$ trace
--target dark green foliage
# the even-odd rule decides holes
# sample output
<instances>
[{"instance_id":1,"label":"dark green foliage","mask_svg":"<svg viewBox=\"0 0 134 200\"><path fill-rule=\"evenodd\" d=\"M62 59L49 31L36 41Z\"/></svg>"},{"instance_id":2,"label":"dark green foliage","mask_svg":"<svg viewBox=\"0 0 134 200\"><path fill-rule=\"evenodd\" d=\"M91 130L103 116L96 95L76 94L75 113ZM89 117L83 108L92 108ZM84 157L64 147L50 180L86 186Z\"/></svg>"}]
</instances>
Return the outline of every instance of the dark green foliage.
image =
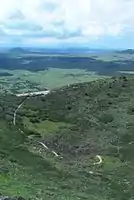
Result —
<instances>
[{"instance_id":1,"label":"dark green foliage","mask_svg":"<svg viewBox=\"0 0 134 200\"><path fill-rule=\"evenodd\" d=\"M133 107L132 105L128 107L128 114L133 115L134 115L134 105Z\"/></svg>"},{"instance_id":2,"label":"dark green foliage","mask_svg":"<svg viewBox=\"0 0 134 200\"><path fill-rule=\"evenodd\" d=\"M106 124L112 122L114 120L114 116L111 114L104 113L104 115L103 113L100 117L99 115L99 120L104 123Z\"/></svg>"},{"instance_id":3,"label":"dark green foliage","mask_svg":"<svg viewBox=\"0 0 134 200\"><path fill-rule=\"evenodd\" d=\"M118 78L112 78L105 81L95 81L90 83L76 84L53 91L45 97L33 97L27 99L17 114L17 125L15 128L11 123L11 117L16 107L22 100L12 96L5 97L1 97L0 101L1 109L1 115L3 119L1 117L0 144L0 150L1 166L0 170L1 180L6 180L4 184L0 180L0 191L8 194L12 193L9 189L8 182L14 184L13 193L16 194L16 190L22 196L35 196L39 198L57 200L67 199L74 200L80 199L113 200L132 200L134 195L134 159L133 155L134 149L134 115L133 111L134 93L134 78L120 77ZM55 151L61 155L63 159L53 157L50 152L46 152L41 146L37 144L37 140L43 141L50 149ZM102 165L93 165L96 160L96 155L101 155L103 160ZM23 123L28 119L29 125ZM20 127L24 132L23 135L19 130ZM58 126L57 123L62 123L64 126ZM19 178L17 180L15 172ZM31 140L27 139L32 136ZM21 187L17 186L22 183ZM41 132L36 127L40 128ZM49 127L51 125L54 127Z\"/></svg>"}]
</instances>

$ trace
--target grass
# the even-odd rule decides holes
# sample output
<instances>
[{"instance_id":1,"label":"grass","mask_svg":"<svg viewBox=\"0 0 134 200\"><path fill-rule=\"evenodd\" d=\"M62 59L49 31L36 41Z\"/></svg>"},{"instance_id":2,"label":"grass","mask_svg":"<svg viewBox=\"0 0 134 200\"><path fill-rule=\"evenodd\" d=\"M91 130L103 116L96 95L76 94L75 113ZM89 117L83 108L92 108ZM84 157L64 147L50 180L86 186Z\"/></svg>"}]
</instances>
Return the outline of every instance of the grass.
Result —
<instances>
[{"instance_id":1,"label":"grass","mask_svg":"<svg viewBox=\"0 0 134 200\"><path fill-rule=\"evenodd\" d=\"M98 80L87 83L79 83L56 90L45 97L36 97L28 99L18 113L17 120L17 127L13 127L8 116L12 110L12 101L18 103L17 97L1 97L0 102L5 111L0 111L3 116L3 121L0 117L0 165L2 168L0 175L0 193L13 196L20 195L29 198L36 199L63 200L67 199L72 200L85 199L102 200L132 200L134 195L133 186L134 188L134 160L133 156L134 144L134 108L133 104L134 100L134 78L126 77L120 77L103 80ZM64 159L54 157L47 152L33 140L28 140L27 135L29 130L42 132L44 136L39 139L46 143L52 149L59 153ZM103 161L101 165L93 165L96 160L96 155L102 156ZM20 134L19 127L24 130L25 134Z\"/></svg>"},{"instance_id":2,"label":"grass","mask_svg":"<svg viewBox=\"0 0 134 200\"><path fill-rule=\"evenodd\" d=\"M36 132L40 134L41 134L42 137L48 135L48 134L57 132L59 129L60 128L69 125L63 122L53 122L48 120L42 121L39 123L33 123L28 120L30 119L25 117L23 120L24 127L30 131Z\"/></svg>"},{"instance_id":3,"label":"grass","mask_svg":"<svg viewBox=\"0 0 134 200\"><path fill-rule=\"evenodd\" d=\"M0 140L0 166L1 170L0 175L0 191L3 195L18 196L23 196L27 198L30 197L34 200L36 196L41 198L41 195L43 195L43 198L49 199L49 197L57 188L57 181L62 181L60 173L64 173L65 178L67 175L55 166L54 161L48 159L44 159L40 156L29 152L25 144L26 137L21 135L19 131L14 129L13 127L9 127L6 123L1 121L1 125ZM61 187L63 183L59 182L58 186ZM46 185L46 189L44 191L44 184Z\"/></svg>"},{"instance_id":4,"label":"grass","mask_svg":"<svg viewBox=\"0 0 134 200\"><path fill-rule=\"evenodd\" d=\"M15 71L9 70L2 70L2 72L7 72L14 75L11 77L0 77L0 81L2 84L2 90L14 91L19 92L25 92L29 90L36 91L39 89L37 88L44 90L42 89L46 88L50 89L59 88L66 85L76 83L89 81L96 80L100 78L105 78L105 76L102 76L102 77L98 75L93 72L87 72L86 70L74 69L63 69L53 68L49 68L49 70L47 71L43 70L45 71L32 72L24 70L13 70Z\"/></svg>"},{"instance_id":5,"label":"grass","mask_svg":"<svg viewBox=\"0 0 134 200\"><path fill-rule=\"evenodd\" d=\"M59 88L70 84L88 82L95 80L107 78L109 76L117 74L121 71L124 72L127 68L130 74L133 70L133 64L134 58L133 54L127 53L119 53L113 51L113 52L89 54L82 55L45 55L38 53L33 53L33 55L27 54L22 55L22 57L17 59L16 55L12 56L8 55L9 63L11 64L12 70L11 70L0 69L1 74L0 79L0 92L9 93L9 92L13 93L42 90L45 88L51 89ZM32 60L34 61L26 65L28 60ZM9 66L6 66L8 69Z\"/></svg>"},{"instance_id":6,"label":"grass","mask_svg":"<svg viewBox=\"0 0 134 200\"><path fill-rule=\"evenodd\" d=\"M109 52L104 54L100 54L96 55L98 54L93 54L89 57L94 58L97 60L101 60L107 62L111 61L114 62L112 61L117 62L129 60L132 61L134 60L134 56L133 54L125 53L125 54L114 52Z\"/></svg>"}]
</instances>

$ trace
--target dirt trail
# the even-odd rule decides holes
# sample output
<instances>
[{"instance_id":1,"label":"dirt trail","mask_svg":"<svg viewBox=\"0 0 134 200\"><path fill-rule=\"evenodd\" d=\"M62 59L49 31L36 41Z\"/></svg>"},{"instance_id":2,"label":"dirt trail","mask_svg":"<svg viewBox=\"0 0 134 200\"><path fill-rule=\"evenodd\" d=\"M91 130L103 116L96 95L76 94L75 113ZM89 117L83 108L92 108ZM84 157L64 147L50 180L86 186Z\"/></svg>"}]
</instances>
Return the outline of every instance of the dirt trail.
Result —
<instances>
[{"instance_id":1,"label":"dirt trail","mask_svg":"<svg viewBox=\"0 0 134 200\"><path fill-rule=\"evenodd\" d=\"M13 117L13 123L15 127L16 124L16 118L18 110L20 109L23 104L24 104L25 100L20 104L19 105L15 111Z\"/></svg>"},{"instance_id":2,"label":"dirt trail","mask_svg":"<svg viewBox=\"0 0 134 200\"><path fill-rule=\"evenodd\" d=\"M26 98L19 104L14 113L13 118L13 123L15 127L16 125L16 123L17 113L22 106L28 98L31 98L29 97ZM44 147L43 148L50 152L56 157L57 157L64 158L62 157L57 153L54 151L49 149L49 148L45 143L38 141L36 142ZM102 157L100 155L96 155L96 157L98 160L99 161L93 164L95 165L100 165L103 161L102 162ZM24 133L21 129L20 129L18 130L22 132L21 133L25 134ZM46 93L45 97L47 95Z\"/></svg>"},{"instance_id":3,"label":"dirt trail","mask_svg":"<svg viewBox=\"0 0 134 200\"><path fill-rule=\"evenodd\" d=\"M16 126L16 123L17 113L22 106L29 97L28 97L24 99L18 106L14 112L13 117L13 125ZM51 151L48 146L46 146L43 142L37 141L38 143L44 147L44 149L45 149L50 152L56 157L60 157L61 156L54 151L53 150ZM19 130L20 132L24 134L24 133L20 128Z\"/></svg>"}]
</instances>

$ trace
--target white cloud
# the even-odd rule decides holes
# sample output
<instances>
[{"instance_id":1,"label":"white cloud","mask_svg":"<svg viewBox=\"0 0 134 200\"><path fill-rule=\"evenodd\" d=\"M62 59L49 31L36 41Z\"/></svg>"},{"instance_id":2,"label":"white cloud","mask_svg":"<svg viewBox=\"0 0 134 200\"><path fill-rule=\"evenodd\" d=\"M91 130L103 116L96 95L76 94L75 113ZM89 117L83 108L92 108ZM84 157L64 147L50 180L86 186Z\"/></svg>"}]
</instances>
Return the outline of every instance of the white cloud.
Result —
<instances>
[{"instance_id":1,"label":"white cloud","mask_svg":"<svg viewBox=\"0 0 134 200\"><path fill-rule=\"evenodd\" d=\"M22 0L0 0L1 5L0 10L0 26L1 30L5 32L6 35L12 36L29 37L33 34L33 38L38 36L42 38L36 40L46 41L46 36L49 37L49 33L51 38L55 39L62 38L60 39L68 41L67 38L79 38L79 41L89 41L96 40L104 36L117 37L130 31L133 33L134 31L134 14L133 10L134 6L134 0ZM36 30L38 26L41 30ZM27 39L30 41L30 38ZM44 40L43 38L44 33Z\"/></svg>"}]
</instances>

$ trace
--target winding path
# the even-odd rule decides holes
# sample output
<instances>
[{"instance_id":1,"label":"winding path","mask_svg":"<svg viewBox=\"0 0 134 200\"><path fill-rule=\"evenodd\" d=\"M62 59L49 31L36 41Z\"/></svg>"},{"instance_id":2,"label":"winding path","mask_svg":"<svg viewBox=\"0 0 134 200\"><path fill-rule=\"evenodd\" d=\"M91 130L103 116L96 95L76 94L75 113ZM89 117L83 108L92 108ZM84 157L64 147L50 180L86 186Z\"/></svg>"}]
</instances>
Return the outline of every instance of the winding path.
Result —
<instances>
[{"instance_id":1,"label":"winding path","mask_svg":"<svg viewBox=\"0 0 134 200\"><path fill-rule=\"evenodd\" d=\"M26 99L20 104L19 105L15 111L13 117L13 123L15 127L16 124L16 118L18 110L19 110L24 103Z\"/></svg>"},{"instance_id":2,"label":"winding path","mask_svg":"<svg viewBox=\"0 0 134 200\"><path fill-rule=\"evenodd\" d=\"M14 112L13 117L13 125L16 126L16 122L17 114L18 111L22 106L27 99L31 97L29 96L27 96L23 94L23 96L26 96L26 98L24 98L24 99L18 106ZM43 148L50 152L56 157L57 157L64 158L62 157L54 151L53 150L51 151L48 146L44 143L39 141L36 142L43 146ZM98 162L94 163L94 165L98 165L102 164L103 161L101 156L100 155L96 155L96 157L98 160ZM45 96L51 92L49 91L48 93L48 91L43 95ZM24 134L24 133L20 128L19 130L20 132ZM93 173L92 171L91 173Z\"/></svg>"},{"instance_id":3,"label":"winding path","mask_svg":"<svg viewBox=\"0 0 134 200\"><path fill-rule=\"evenodd\" d=\"M45 149L49 151L49 149L43 142L39 142L38 140L38 143L42 145ZM55 155L57 157L61 156L60 155L58 155L55 151L51 151L51 153ZM63 157L61 157L61 158L62 158Z\"/></svg>"},{"instance_id":4,"label":"winding path","mask_svg":"<svg viewBox=\"0 0 134 200\"><path fill-rule=\"evenodd\" d=\"M16 123L17 113L24 103L29 97L28 95L25 99L24 97L24 99L18 106L14 112L13 117L13 125L16 126ZM46 150L50 152L56 157L57 157L64 158L62 157L54 151L52 149L52 151L48 148L49 147L42 142L38 141L36 142L43 146ZM24 134L24 133L20 128L19 130L20 132ZM48 93L45 94L45 95L46 96Z\"/></svg>"},{"instance_id":5,"label":"winding path","mask_svg":"<svg viewBox=\"0 0 134 200\"><path fill-rule=\"evenodd\" d=\"M93 164L95 165L100 165L102 162L102 157L100 155L96 155L96 157L98 160L99 161Z\"/></svg>"}]
</instances>

